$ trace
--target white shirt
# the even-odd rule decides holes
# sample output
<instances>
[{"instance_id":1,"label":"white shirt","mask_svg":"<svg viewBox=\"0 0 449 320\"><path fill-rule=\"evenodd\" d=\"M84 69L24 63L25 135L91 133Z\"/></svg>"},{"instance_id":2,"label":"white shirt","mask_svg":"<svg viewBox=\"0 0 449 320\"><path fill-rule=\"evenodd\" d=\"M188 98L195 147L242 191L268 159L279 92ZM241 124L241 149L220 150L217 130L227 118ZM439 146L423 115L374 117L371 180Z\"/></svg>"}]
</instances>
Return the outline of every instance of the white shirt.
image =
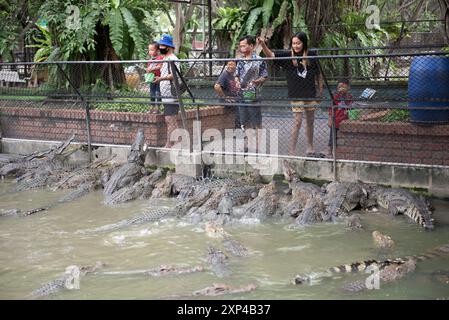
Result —
<instances>
[{"instance_id":1,"label":"white shirt","mask_svg":"<svg viewBox=\"0 0 449 320\"><path fill-rule=\"evenodd\" d=\"M160 81L160 88L161 92L162 102L175 102L176 99L172 97L171 89L172 83L171 81L167 80L162 80L164 81ZM168 62L166 63L162 63L161 73L161 77L166 77L170 74L172 73L169 69L169 64ZM179 60L176 55L172 54L167 57L164 57L163 61L174 60ZM175 63L178 69L180 68L179 63L180 62L176 63Z\"/></svg>"}]
</instances>

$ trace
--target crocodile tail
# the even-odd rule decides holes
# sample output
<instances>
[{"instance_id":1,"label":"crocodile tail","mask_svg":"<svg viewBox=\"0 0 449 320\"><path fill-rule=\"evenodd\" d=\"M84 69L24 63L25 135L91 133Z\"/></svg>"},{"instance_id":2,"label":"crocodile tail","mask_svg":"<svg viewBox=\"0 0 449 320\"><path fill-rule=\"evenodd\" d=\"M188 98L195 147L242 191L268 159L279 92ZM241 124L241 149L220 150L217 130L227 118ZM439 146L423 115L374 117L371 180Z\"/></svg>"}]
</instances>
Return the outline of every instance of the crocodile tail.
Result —
<instances>
[{"instance_id":1,"label":"crocodile tail","mask_svg":"<svg viewBox=\"0 0 449 320\"><path fill-rule=\"evenodd\" d=\"M427 229L433 229L434 227L433 223L434 219L433 218L432 219L428 210L424 205L421 209L415 206L412 206L412 208L406 211L405 214L418 224L423 227Z\"/></svg>"},{"instance_id":2,"label":"crocodile tail","mask_svg":"<svg viewBox=\"0 0 449 320\"><path fill-rule=\"evenodd\" d=\"M369 266L377 266L381 264L376 260L365 260L367 261L355 262L350 264L346 264L335 267L330 268L329 267L328 272L333 273L349 273L358 272L366 270Z\"/></svg>"}]
</instances>

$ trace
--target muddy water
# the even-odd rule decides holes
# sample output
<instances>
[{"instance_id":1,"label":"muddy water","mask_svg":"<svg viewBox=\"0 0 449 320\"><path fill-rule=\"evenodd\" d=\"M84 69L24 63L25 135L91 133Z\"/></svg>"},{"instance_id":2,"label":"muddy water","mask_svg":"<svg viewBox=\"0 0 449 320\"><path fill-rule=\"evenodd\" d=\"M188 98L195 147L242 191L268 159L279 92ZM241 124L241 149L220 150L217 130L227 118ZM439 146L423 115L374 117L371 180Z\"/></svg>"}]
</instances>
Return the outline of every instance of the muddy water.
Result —
<instances>
[{"instance_id":1,"label":"muddy water","mask_svg":"<svg viewBox=\"0 0 449 320\"><path fill-rule=\"evenodd\" d=\"M355 294L343 293L338 288L349 282L366 278L368 274L342 276L323 280L313 285L296 286L292 284L295 275L324 270L328 267L367 258L398 257L420 253L433 247L449 242L449 202L435 201L437 226L434 232L426 232L403 217L392 218L385 214L362 213L362 221L368 231L356 232L347 231L342 224L321 224L297 230L288 229L286 222L275 221L262 224L236 224L224 227L227 232L246 246L250 252L249 257L238 258L229 254L229 266L232 272L228 278L217 278L208 268L204 272L179 276L155 278L137 274L129 274L129 271L148 269L163 265L191 266L202 265L207 266L206 257L208 244L221 247L221 240L208 237L204 231L204 225L194 225L175 219L171 219L104 233L88 233L84 231L136 215L149 206L173 206L173 200L139 201L114 207L101 205L102 195L99 191L81 199L26 218L2 217L0 221L0 299L22 299L46 282L61 276L68 266L90 264L100 260L108 265L102 270L81 278L79 290L64 290L45 298L50 299L158 299L178 295L185 295L216 283L225 283L236 286L255 284L257 289L251 292L210 298L243 299L426 299L449 298L449 284L438 282L429 275L436 271L449 271L449 258L442 258L418 263L416 272L399 283L382 285L380 289ZM28 209L49 203L66 192L32 191L0 196L0 210L14 208ZM373 229L391 235L397 246L391 251L383 252L374 248L371 236ZM9 182L0 182L1 195L13 185Z\"/></svg>"}]
</instances>

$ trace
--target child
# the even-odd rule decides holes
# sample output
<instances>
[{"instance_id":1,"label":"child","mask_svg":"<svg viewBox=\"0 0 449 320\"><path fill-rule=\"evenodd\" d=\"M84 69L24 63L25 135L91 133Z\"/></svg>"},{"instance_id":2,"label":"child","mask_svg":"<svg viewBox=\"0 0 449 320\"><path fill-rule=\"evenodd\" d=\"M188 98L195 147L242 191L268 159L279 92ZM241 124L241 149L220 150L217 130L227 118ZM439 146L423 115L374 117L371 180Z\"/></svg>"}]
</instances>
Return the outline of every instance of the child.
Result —
<instances>
[{"instance_id":1,"label":"child","mask_svg":"<svg viewBox=\"0 0 449 320\"><path fill-rule=\"evenodd\" d=\"M216 92L220 98L220 103L235 103L238 97L239 91L238 83L234 75L236 70L237 63L232 60L227 62L225 69L219 77L214 86ZM238 119L238 111L234 106L230 106L231 110L236 114L235 122L236 128L240 127Z\"/></svg>"},{"instance_id":2,"label":"child","mask_svg":"<svg viewBox=\"0 0 449 320\"><path fill-rule=\"evenodd\" d=\"M156 41L148 45L148 53L151 59L155 61L159 60L163 60L163 56L159 55L159 44ZM150 93L152 102L161 102L161 97L160 84L156 83L150 82ZM160 77L161 75L160 69L161 69L163 64L154 62L149 62L147 66L147 70L148 74L152 74L155 75L151 78ZM156 113L156 114L160 113L159 109L157 105L151 104L149 112L152 113Z\"/></svg>"},{"instance_id":3,"label":"child","mask_svg":"<svg viewBox=\"0 0 449 320\"><path fill-rule=\"evenodd\" d=\"M345 79L338 80L337 91L338 91L334 96L333 105L338 107L334 109L334 114L336 133L338 132L340 123L344 120L348 119L347 111L347 107L350 107L352 104L352 96L349 92L349 81ZM332 118L332 108L329 108L329 116L328 125L330 128L330 136L328 145L329 147L328 152L328 156L332 158L333 152L333 141Z\"/></svg>"}]
</instances>

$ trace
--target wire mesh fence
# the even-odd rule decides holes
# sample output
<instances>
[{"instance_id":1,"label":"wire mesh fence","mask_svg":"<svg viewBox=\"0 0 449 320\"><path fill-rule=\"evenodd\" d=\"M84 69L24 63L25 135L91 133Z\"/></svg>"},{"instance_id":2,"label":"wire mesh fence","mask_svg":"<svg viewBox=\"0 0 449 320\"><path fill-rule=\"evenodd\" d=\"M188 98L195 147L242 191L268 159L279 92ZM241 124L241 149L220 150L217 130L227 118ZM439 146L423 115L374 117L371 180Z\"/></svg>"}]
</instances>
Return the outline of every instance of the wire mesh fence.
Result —
<instances>
[{"instance_id":1,"label":"wire mesh fence","mask_svg":"<svg viewBox=\"0 0 449 320\"><path fill-rule=\"evenodd\" d=\"M52 140L63 140L74 130L79 142L91 144L131 144L137 128L144 127L147 145L154 148L169 147L179 140L188 141L192 150L197 120L201 122L201 149L237 153L247 152L285 156L342 160L387 162L449 166L449 55L430 49L426 52L362 54L328 55L324 52L306 57L292 56L290 51L275 51L274 58L224 59L164 60L160 61L126 61L1 64L0 77L0 120L2 136L8 138ZM176 128L186 128L186 135L177 136ZM22 78L24 68L31 69L30 76ZM155 67L159 70L150 72L148 67Z\"/></svg>"}]
</instances>

